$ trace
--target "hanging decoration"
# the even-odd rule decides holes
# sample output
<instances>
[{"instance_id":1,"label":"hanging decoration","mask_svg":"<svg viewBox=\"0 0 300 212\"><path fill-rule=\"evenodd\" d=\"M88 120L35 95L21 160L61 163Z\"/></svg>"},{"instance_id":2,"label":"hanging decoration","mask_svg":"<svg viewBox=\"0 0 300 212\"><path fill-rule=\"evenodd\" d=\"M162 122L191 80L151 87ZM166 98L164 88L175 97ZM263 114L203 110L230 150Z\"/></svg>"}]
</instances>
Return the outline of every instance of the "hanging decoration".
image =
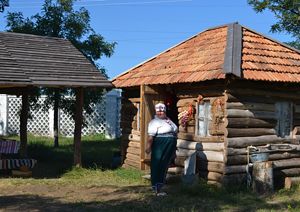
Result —
<instances>
[{"instance_id":1,"label":"hanging decoration","mask_svg":"<svg viewBox=\"0 0 300 212\"><path fill-rule=\"evenodd\" d=\"M187 127L187 125L188 121L189 121L193 118L194 112L194 108L191 102L186 110L184 110L178 114L178 119L179 121L181 126L185 128Z\"/></svg>"}]
</instances>

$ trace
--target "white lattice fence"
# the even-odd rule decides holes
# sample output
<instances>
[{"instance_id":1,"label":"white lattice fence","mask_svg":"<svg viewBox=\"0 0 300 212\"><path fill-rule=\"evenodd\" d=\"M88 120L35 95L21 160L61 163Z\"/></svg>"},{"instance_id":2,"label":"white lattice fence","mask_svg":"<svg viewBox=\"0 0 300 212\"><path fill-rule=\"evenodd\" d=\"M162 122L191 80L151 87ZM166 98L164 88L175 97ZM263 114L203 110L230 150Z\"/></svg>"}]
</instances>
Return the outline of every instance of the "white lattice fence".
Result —
<instances>
[{"instance_id":1,"label":"white lattice fence","mask_svg":"<svg viewBox=\"0 0 300 212\"><path fill-rule=\"evenodd\" d=\"M49 119L50 119L49 115L49 111L44 111L40 109L36 111L32 111L30 115L31 117L28 121L28 132L32 133L32 134L45 136L50 135ZM18 134L19 132L19 127L20 121L19 123L20 118L21 102L22 102L21 98L20 98L13 96L8 96L8 134ZM38 103L42 103L45 99L43 97L38 100Z\"/></svg>"},{"instance_id":2,"label":"white lattice fence","mask_svg":"<svg viewBox=\"0 0 300 212\"><path fill-rule=\"evenodd\" d=\"M111 92L108 98L103 98L103 100L97 104L93 106L93 113L89 115L84 112L84 118L86 121L86 126L82 130L82 135L100 134L104 134L108 131L108 137L116 137L120 136L119 120L120 104L120 92ZM32 111L32 119L28 120L28 132L32 133L36 135L51 136L53 132L53 110L47 111L39 110L37 111ZM5 134L19 134L19 117L21 106L21 98L13 96L7 96L6 100L7 102L7 129ZM67 114L63 113L63 111L59 111L59 122L60 134L64 136L72 136L74 131L74 122L72 118ZM45 100L44 96L38 100L41 102ZM6 110L2 108L0 109L0 113L5 114L2 110ZM2 106L6 104L2 102ZM115 114L112 118L111 114Z\"/></svg>"},{"instance_id":3,"label":"white lattice fence","mask_svg":"<svg viewBox=\"0 0 300 212\"><path fill-rule=\"evenodd\" d=\"M106 118L105 109L105 101L103 101L93 106L94 109L92 113L89 115L84 112L84 117L86 124L86 125L82 130L82 135L100 134L104 134L106 130L106 126L105 125L106 121L105 116ZM60 133L63 135L68 136L72 136L74 131L74 127L75 127L73 119L67 114L63 113L63 111L60 111Z\"/></svg>"}]
</instances>

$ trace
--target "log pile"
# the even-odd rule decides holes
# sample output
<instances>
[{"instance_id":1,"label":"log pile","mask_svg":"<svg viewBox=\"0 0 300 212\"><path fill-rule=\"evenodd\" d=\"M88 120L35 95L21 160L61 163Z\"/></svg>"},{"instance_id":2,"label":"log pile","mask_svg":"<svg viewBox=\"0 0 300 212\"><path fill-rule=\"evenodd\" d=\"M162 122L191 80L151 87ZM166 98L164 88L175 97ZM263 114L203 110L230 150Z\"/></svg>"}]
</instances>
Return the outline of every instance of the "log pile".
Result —
<instances>
[{"instance_id":1,"label":"log pile","mask_svg":"<svg viewBox=\"0 0 300 212\"><path fill-rule=\"evenodd\" d=\"M121 117L122 139L121 149L122 148L123 167L128 167L135 168L139 169L141 164L140 163L140 132L138 128L138 121L139 123L138 116L139 98L132 98L127 101L128 102L123 102L122 107Z\"/></svg>"}]
</instances>

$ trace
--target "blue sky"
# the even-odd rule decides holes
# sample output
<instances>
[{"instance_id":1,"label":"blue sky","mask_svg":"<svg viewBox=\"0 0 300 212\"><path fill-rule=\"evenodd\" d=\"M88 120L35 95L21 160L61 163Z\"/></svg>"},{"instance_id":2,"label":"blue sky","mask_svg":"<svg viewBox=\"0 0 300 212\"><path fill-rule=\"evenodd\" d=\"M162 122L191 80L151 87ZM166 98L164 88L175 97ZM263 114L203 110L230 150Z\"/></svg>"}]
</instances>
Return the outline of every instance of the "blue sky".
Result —
<instances>
[{"instance_id":1,"label":"blue sky","mask_svg":"<svg viewBox=\"0 0 300 212\"><path fill-rule=\"evenodd\" d=\"M247 4L247 0L160 0L82 0L75 4L75 9L79 9L80 6L84 6L89 10L91 18L91 24L95 31L103 35L107 41L115 41L118 43L116 47L114 55L110 58L103 58L98 62L107 69L107 74L111 79L130 68L146 60L188 38L208 28L238 21L239 23L256 31L283 42L292 40L290 36L285 34L273 34L269 32L270 27L276 20L272 13L266 12L258 14ZM43 1L41 0L10 0L10 5L3 14L0 14L0 30L4 32L6 24L5 17L7 11L13 12L18 11L22 12L27 17L39 12Z\"/></svg>"}]
</instances>

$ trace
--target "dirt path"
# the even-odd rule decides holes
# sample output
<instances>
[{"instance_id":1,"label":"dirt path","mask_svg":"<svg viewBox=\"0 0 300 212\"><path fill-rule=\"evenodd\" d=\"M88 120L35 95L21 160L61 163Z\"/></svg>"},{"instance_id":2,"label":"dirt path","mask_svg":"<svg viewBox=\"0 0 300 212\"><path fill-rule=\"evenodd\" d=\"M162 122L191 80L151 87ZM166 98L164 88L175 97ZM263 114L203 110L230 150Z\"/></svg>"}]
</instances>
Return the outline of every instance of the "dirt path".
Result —
<instances>
[{"instance_id":1,"label":"dirt path","mask_svg":"<svg viewBox=\"0 0 300 212\"><path fill-rule=\"evenodd\" d=\"M47 185L43 184L37 185L10 185L6 186L0 183L0 211L75 211L80 211L84 209L93 209L97 210L102 209L107 209L115 204L122 204L122 203L141 199L143 195L147 190L146 188L136 187L122 187L122 188L110 186L103 186L99 187L95 186L89 187L85 187L78 185Z\"/></svg>"}]
</instances>

